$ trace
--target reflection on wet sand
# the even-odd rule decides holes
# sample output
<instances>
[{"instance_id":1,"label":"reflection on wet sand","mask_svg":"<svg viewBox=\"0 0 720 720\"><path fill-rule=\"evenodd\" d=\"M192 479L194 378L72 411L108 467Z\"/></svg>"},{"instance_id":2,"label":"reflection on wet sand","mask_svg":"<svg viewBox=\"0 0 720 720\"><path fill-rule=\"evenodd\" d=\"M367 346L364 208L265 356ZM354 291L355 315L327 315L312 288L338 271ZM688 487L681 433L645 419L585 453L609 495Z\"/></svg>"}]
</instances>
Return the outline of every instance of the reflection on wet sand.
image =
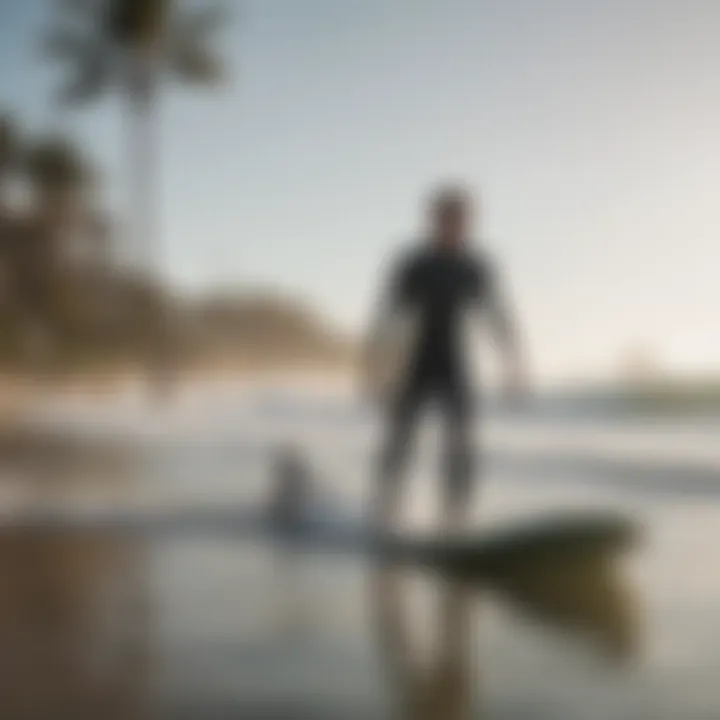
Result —
<instances>
[{"instance_id":1,"label":"reflection on wet sand","mask_svg":"<svg viewBox=\"0 0 720 720\"><path fill-rule=\"evenodd\" d=\"M5 531L0 534L0 716L5 720L56 720L92 718L131 720L142 717L145 712L149 656L147 628L142 595L143 578L138 575L142 566L137 547L98 535L44 533L40 531Z\"/></svg>"},{"instance_id":2,"label":"reflection on wet sand","mask_svg":"<svg viewBox=\"0 0 720 720\"><path fill-rule=\"evenodd\" d=\"M509 567L505 570L498 569L488 580L488 588L525 613L555 627L567 630L590 640L596 649L612 660L625 660L631 658L638 649L638 615L634 596L613 559L599 553L587 556L566 556L554 562L550 556L525 567Z\"/></svg>"},{"instance_id":3,"label":"reflection on wet sand","mask_svg":"<svg viewBox=\"0 0 720 720\"><path fill-rule=\"evenodd\" d=\"M0 428L0 461L4 467L9 463L30 464L35 467L59 464L70 467L93 467L97 469L111 458L117 461L123 456L122 447L120 441L89 442L80 437L75 437L69 434L65 435L59 432L21 426Z\"/></svg>"},{"instance_id":4,"label":"reflection on wet sand","mask_svg":"<svg viewBox=\"0 0 720 720\"><path fill-rule=\"evenodd\" d=\"M397 691L397 718L405 720L462 720L471 717L474 675L471 660L471 617L472 595L470 588L461 581L444 581L438 585L439 600L434 620L437 627L436 642L429 658L421 659L414 649L413 629L407 605L408 595L401 570L381 569L374 574L373 583L377 637L384 656L387 673Z\"/></svg>"},{"instance_id":5,"label":"reflection on wet sand","mask_svg":"<svg viewBox=\"0 0 720 720\"><path fill-rule=\"evenodd\" d=\"M637 618L631 591L624 582L613 558L601 554L565 553L560 557L544 556L543 561L509 565L504 570L497 566L492 574L470 580L447 577L436 581L439 602L435 614L431 616L432 634L437 639L429 658L422 658L416 651L415 633L428 629L413 626L410 610L411 588L405 584L406 576L401 568L378 567L373 571L371 580L375 623L378 641L397 701L396 719L431 720L464 720L473 716L473 699L482 696L475 686L482 669L473 667L474 613L485 598L491 594L507 602L527 615L553 627L593 640L593 647L615 660L630 658L637 648Z\"/></svg>"},{"instance_id":6,"label":"reflection on wet sand","mask_svg":"<svg viewBox=\"0 0 720 720\"><path fill-rule=\"evenodd\" d=\"M374 621L387 672L398 700L396 718L459 720L477 716L475 705L484 695L476 687L483 671L474 664L474 616L479 604L498 598L541 622L587 640L613 658L629 658L637 647L634 600L620 573L617 558L628 542L603 535L592 541L569 543L567 535L533 527L521 536L510 526L505 536L479 553L476 545L434 543L416 547L395 567L372 568ZM159 618L149 618L147 555L139 536L78 528L69 532L7 527L0 529L0 720L139 719L151 715L151 681L159 675L151 663L151 621L156 628ZM26 468L25 479L36 480L40 498L86 497L89 487L117 488L137 477L124 466L123 457L96 448L91 453L62 443L40 448L28 439L0 448L0 462ZM406 584L405 562L437 581L438 605L431 620L434 643L424 659L415 652L418 629L408 609L416 589ZM296 562L317 557L301 548L280 559L279 574L288 582L277 595L289 611L306 604ZM304 612L284 616L285 638L294 637L307 619Z\"/></svg>"},{"instance_id":7,"label":"reflection on wet sand","mask_svg":"<svg viewBox=\"0 0 720 720\"><path fill-rule=\"evenodd\" d=\"M78 437L23 427L0 429L0 513L11 512L17 503L48 506L86 501L99 496L109 500L119 500L135 486L133 467L139 453L130 450L119 441L95 442L90 443Z\"/></svg>"}]
</instances>

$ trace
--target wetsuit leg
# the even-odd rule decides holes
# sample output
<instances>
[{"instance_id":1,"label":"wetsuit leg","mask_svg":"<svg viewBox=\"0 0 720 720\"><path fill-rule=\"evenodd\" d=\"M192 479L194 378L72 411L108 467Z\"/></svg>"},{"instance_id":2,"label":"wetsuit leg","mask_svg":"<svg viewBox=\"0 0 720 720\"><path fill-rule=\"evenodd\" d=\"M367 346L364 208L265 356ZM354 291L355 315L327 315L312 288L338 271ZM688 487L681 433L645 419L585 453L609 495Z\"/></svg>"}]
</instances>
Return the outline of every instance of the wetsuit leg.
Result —
<instances>
[{"instance_id":1,"label":"wetsuit leg","mask_svg":"<svg viewBox=\"0 0 720 720\"><path fill-rule=\"evenodd\" d=\"M444 417L445 429L443 503L444 522L451 527L460 524L467 514L472 497L473 478L475 467L472 435L474 410L474 403L470 387L461 374L453 373L446 376L438 389Z\"/></svg>"},{"instance_id":2,"label":"wetsuit leg","mask_svg":"<svg viewBox=\"0 0 720 720\"><path fill-rule=\"evenodd\" d=\"M374 520L381 525L386 525L394 520L397 515L409 451L416 427L420 409L427 397L429 389L429 383L422 373L413 373L397 395L390 403L385 439L381 454L378 476L378 485L373 510Z\"/></svg>"}]
</instances>

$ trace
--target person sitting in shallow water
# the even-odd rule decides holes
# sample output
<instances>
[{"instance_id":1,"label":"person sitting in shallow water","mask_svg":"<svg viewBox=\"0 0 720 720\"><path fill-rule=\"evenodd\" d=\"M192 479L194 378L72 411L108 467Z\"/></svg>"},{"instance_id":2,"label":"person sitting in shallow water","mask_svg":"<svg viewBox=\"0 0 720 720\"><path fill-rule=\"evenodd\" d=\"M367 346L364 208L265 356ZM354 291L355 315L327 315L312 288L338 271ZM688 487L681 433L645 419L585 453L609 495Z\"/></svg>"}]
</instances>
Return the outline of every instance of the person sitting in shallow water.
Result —
<instances>
[{"instance_id":1,"label":"person sitting in shallow water","mask_svg":"<svg viewBox=\"0 0 720 720\"><path fill-rule=\"evenodd\" d=\"M284 446L276 452L274 460L274 469L273 478L274 486L269 506L269 513L272 520L283 525L288 525L299 520L302 512L305 508L312 492L313 481L311 471L301 453L294 446Z\"/></svg>"},{"instance_id":2,"label":"person sitting in shallow water","mask_svg":"<svg viewBox=\"0 0 720 720\"><path fill-rule=\"evenodd\" d=\"M282 527L297 527L302 525L326 530L330 527L344 526L348 523L357 524L357 518L344 507L337 496L327 484L318 480L306 458L295 445L286 445L277 449L273 458L272 487L268 510L270 521Z\"/></svg>"}]
</instances>

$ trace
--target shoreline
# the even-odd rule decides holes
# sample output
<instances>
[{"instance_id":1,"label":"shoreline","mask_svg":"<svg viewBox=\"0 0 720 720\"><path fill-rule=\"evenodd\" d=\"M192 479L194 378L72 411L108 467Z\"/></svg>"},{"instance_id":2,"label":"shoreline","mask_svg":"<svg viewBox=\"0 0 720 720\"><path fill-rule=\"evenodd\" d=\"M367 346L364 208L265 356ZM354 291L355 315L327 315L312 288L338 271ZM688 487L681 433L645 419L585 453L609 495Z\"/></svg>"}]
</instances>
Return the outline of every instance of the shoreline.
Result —
<instances>
[{"instance_id":1,"label":"shoreline","mask_svg":"<svg viewBox=\"0 0 720 720\"><path fill-rule=\"evenodd\" d=\"M0 425L5 425L7 421L20 419L24 411L30 410L45 401L65 396L78 396L103 398L116 397L146 389L152 394L153 381L150 373L140 365L126 365L122 367L105 367L72 372L62 372L39 374L0 372ZM334 365L303 364L265 366L206 363L184 368L170 373L171 395L180 394L190 386L200 384L207 386L232 384L235 388L262 388L266 386L312 390L329 389L337 390L355 387L353 368Z\"/></svg>"}]
</instances>

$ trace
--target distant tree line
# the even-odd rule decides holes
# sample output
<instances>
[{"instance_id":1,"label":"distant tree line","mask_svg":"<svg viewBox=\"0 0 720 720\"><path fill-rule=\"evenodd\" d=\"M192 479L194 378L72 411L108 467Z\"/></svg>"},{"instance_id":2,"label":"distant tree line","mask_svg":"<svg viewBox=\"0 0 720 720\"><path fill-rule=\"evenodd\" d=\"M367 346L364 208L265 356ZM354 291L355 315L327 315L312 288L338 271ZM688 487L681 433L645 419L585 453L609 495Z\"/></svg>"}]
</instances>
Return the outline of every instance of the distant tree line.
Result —
<instances>
[{"instance_id":1,"label":"distant tree line","mask_svg":"<svg viewBox=\"0 0 720 720\"><path fill-rule=\"evenodd\" d=\"M56 96L60 106L84 106L113 91L129 109L128 155L131 159L132 214L125 221L121 248L113 221L102 207L101 184L97 169L82 148L61 135L29 136L15 118L0 111L0 369L47 368L76 368L95 363L144 363L163 372L165 362L194 363L220 356L226 361L256 364L290 361L336 360L349 356L349 346L294 298L252 297L228 293L196 299L181 297L158 284L157 192L156 109L167 81L213 87L224 75L223 63L216 53L215 33L227 25L227 4L220 6L175 0L64 0L54 6L55 11L41 45L46 59L62 68L65 81ZM116 262L121 249L125 263Z\"/></svg>"},{"instance_id":2,"label":"distant tree line","mask_svg":"<svg viewBox=\"0 0 720 720\"><path fill-rule=\"evenodd\" d=\"M18 123L7 115L0 118L0 367L10 370L41 366L53 369L76 369L85 365L142 362L157 345L159 336L181 365L221 356L227 361L254 364L302 361L337 361L348 357L350 345L293 298L284 298L271 294L246 296L232 292L210 293L200 298L183 297L117 261L117 236L112 220L102 207L101 184L97 169L83 151L62 135L32 137L24 133Z\"/></svg>"}]
</instances>

